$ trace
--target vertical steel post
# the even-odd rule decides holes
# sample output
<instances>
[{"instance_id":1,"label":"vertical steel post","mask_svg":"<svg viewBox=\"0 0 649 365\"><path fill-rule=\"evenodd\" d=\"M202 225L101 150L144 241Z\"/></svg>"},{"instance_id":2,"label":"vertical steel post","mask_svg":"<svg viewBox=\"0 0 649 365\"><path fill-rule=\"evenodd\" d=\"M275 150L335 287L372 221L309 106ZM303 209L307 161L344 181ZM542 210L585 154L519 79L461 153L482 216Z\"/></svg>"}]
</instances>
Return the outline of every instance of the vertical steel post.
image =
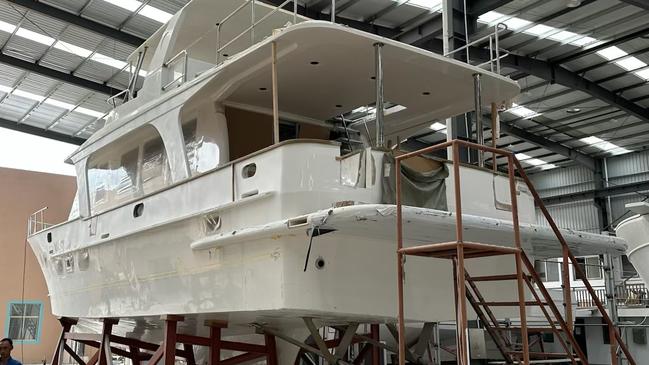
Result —
<instances>
[{"instance_id":1,"label":"vertical steel post","mask_svg":"<svg viewBox=\"0 0 649 365\"><path fill-rule=\"evenodd\" d=\"M614 351L617 362L611 363L614 365L621 365L621 358L618 354L616 337L615 336L615 332L619 323L619 317L617 305L617 301L614 266L613 262L613 257L608 254L604 254L604 273L606 297L608 306L609 313L613 326L608 326L611 350L612 354Z\"/></svg>"},{"instance_id":2,"label":"vertical steel post","mask_svg":"<svg viewBox=\"0 0 649 365\"><path fill-rule=\"evenodd\" d=\"M266 352L266 364L269 365L278 365L277 356L276 344L275 337L271 335L267 334L264 335L265 340Z\"/></svg>"},{"instance_id":3,"label":"vertical steel post","mask_svg":"<svg viewBox=\"0 0 649 365\"><path fill-rule=\"evenodd\" d=\"M404 255L400 251L403 247L403 230L402 213L401 190L401 163L398 157L395 161L395 174L396 180L395 189L396 191L395 196L397 212L396 211L397 227L397 263L398 311L398 365L405 365L405 359L406 343L405 334L404 311L404 282L403 263Z\"/></svg>"},{"instance_id":4,"label":"vertical steel post","mask_svg":"<svg viewBox=\"0 0 649 365\"><path fill-rule=\"evenodd\" d=\"M275 41L271 42L272 64L272 97L273 119L273 138L274 144L280 143L279 136L279 119L278 100L278 96L277 63L277 45Z\"/></svg>"},{"instance_id":5,"label":"vertical steel post","mask_svg":"<svg viewBox=\"0 0 649 365\"><path fill-rule=\"evenodd\" d=\"M372 344L371 357L372 365L381 365L381 349L379 346ZM371 338L376 341L380 343L380 329L379 324L370 324L370 330Z\"/></svg>"},{"instance_id":6,"label":"vertical steel post","mask_svg":"<svg viewBox=\"0 0 649 365\"><path fill-rule=\"evenodd\" d=\"M484 145L484 134L482 120L482 109L481 86L481 75L478 73L473 74L474 86L474 98L475 118L476 132L477 144ZM484 167L484 152L481 148L478 151L478 163L480 167Z\"/></svg>"},{"instance_id":7,"label":"vertical steel post","mask_svg":"<svg viewBox=\"0 0 649 365\"><path fill-rule=\"evenodd\" d=\"M250 30L251 36L251 45L254 45L255 29L254 31L255 21L255 0L251 0L251 26Z\"/></svg>"},{"instance_id":8,"label":"vertical steel post","mask_svg":"<svg viewBox=\"0 0 649 365\"><path fill-rule=\"evenodd\" d=\"M219 65L220 57L221 50L220 49L221 37L220 26L221 28L221 23L216 23L216 65Z\"/></svg>"},{"instance_id":9,"label":"vertical steel post","mask_svg":"<svg viewBox=\"0 0 649 365\"><path fill-rule=\"evenodd\" d=\"M331 0L331 22L334 23L336 22L336 0Z\"/></svg>"},{"instance_id":10,"label":"vertical steel post","mask_svg":"<svg viewBox=\"0 0 649 365\"><path fill-rule=\"evenodd\" d=\"M573 329L572 302L571 287L570 276L569 269L570 271L570 266L569 249L566 245L562 245L562 282L563 294L565 317L566 322L569 329L572 333Z\"/></svg>"},{"instance_id":11,"label":"vertical steel post","mask_svg":"<svg viewBox=\"0 0 649 365\"><path fill-rule=\"evenodd\" d=\"M468 325L466 299L465 270L465 263L463 239L463 225L461 199L459 145L456 141L453 145L453 161L455 196L455 210L456 218L457 262L456 271L457 299L456 317L458 332L458 338L459 342L457 346L458 365L470 365L468 341Z\"/></svg>"},{"instance_id":12,"label":"vertical steel post","mask_svg":"<svg viewBox=\"0 0 649 365\"><path fill-rule=\"evenodd\" d=\"M176 352L177 340L177 322L183 320L183 317L170 315L164 315L160 318L165 321L164 328L164 337L162 346L164 348L162 365L175 365Z\"/></svg>"},{"instance_id":13,"label":"vertical steel post","mask_svg":"<svg viewBox=\"0 0 649 365\"><path fill-rule=\"evenodd\" d=\"M498 128L499 118L498 109L496 103L491 103L491 144L493 149L497 148L498 133L499 127ZM494 150L492 153L492 159L493 171L497 173L497 156Z\"/></svg>"},{"instance_id":14,"label":"vertical steel post","mask_svg":"<svg viewBox=\"0 0 649 365\"><path fill-rule=\"evenodd\" d=\"M296 24L297 22L298 4L297 0L293 0L293 24Z\"/></svg>"},{"instance_id":15,"label":"vertical steel post","mask_svg":"<svg viewBox=\"0 0 649 365\"><path fill-rule=\"evenodd\" d=\"M527 320L525 292L524 288L525 284L525 280L522 265L522 252L518 251L515 255L516 264L517 286L521 327L522 346L523 360L523 364L530 365L529 341L527 325ZM514 239L515 247L522 250L520 234L517 199L514 160L514 155L507 155L508 163L508 175L510 194L512 217L512 222L514 234Z\"/></svg>"},{"instance_id":16,"label":"vertical steel post","mask_svg":"<svg viewBox=\"0 0 649 365\"><path fill-rule=\"evenodd\" d=\"M375 51L375 69L376 99L375 107L376 111L376 147L384 147L385 144L384 139L384 116L383 71L382 48L384 43L374 43Z\"/></svg>"}]
</instances>

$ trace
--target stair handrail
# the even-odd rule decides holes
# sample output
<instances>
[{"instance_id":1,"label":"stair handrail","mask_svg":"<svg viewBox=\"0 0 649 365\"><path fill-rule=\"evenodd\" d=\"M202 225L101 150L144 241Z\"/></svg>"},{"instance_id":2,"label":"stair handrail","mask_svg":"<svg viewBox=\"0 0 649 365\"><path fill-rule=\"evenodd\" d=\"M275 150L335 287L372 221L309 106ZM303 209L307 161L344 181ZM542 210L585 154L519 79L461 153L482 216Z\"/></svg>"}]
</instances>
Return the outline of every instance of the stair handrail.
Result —
<instances>
[{"instance_id":1,"label":"stair handrail","mask_svg":"<svg viewBox=\"0 0 649 365\"><path fill-rule=\"evenodd\" d=\"M540 196L534 187L517 158L513 155L516 169L523 180L529 189L537 206L541 211L560 243L564 252L564 257L568 259L573 266L576 275L582 282L592 298L595 305L609 328L611 355L612 364L617 364L617 347L618 345L626 357L627 361L632 365L636 365L635 361L623 341L619 332L615 327L611 319L594 289L588 280L584 271L579 264L576 258L572 253L563 235L551 216ZM572 302L568 302L568 310ZM568 296L570 292L568 289Z\"/></svg>"}]
</instances>

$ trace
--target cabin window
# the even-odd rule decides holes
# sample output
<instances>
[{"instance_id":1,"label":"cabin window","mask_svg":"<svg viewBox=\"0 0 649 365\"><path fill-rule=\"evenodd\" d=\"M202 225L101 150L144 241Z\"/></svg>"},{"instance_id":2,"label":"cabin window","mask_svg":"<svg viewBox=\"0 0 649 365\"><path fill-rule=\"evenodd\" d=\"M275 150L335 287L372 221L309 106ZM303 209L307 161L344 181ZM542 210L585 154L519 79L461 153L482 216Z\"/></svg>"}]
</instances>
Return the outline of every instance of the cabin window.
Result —
<instances>
[{"instance_id":1,"label":"cabin window","mask_svg":"<svg viewBox=\"0 0 649 365\"><path fill-rule=\"evenodd\" d=\"M541 278L544 282L560 282L560 263L555 259L550 259L548 260L539 260L535 261L535 268L537 272Z\"/></svg>"},{"instance_id":2,"label":"cabin window","mask_svg":"<svg viewBox=\"0 0 649 365\"><path fill-rule=\"evenodd\" d=\"M146 126L94 153L89 159L87 173L91 211L92 215L98 213L140 197L145 194L150 194L167 186L171 183L170 170L163 142L157 131L152 126Z\"/></svg>"},{"instance_id":3,"label":"cabin window","mask_svg":"<svg viewBox=\"0 0 649 365\"><path fill-rule=\"evenodd\" d=\"M220 150L215 137L218 132L206 125L199 123L197 119L193 119L182 124L182 128L186 155L192 177L218 167L220 159Z\"/></svg>"},{"instance_id":4,"label":"cabin window","mask_svg":"<svg viewBox=\"0 0 649 365\"><path fill-rule=\"evenodd\" d=\"M589 257L577 257L577 262L582 270L586 275L587 279L594 280L601 279L603 278L600 260L600 256L591 256ZM577 273L573 266L573 276L574 280L582 279Z\"/></svg>"}]
</instances>

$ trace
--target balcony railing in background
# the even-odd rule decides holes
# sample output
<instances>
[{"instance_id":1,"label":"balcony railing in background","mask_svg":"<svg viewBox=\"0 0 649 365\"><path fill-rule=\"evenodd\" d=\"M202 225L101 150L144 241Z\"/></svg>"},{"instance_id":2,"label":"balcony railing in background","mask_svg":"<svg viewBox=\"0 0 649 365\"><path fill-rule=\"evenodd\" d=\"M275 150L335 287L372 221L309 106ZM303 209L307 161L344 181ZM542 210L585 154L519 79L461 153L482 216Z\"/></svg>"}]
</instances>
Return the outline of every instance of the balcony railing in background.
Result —
<instances>
[{"instance_id":1,"label":"balcony railing in background","mask_svg":"<svg viewBox=\"0 0 649 365\"><path fill-rule=\"evenodd\" d=\"M644 284L625 284L616 287L617 306L634 307L649 307L649 292L647 288ZM578 308L590 308L596 306L586 289L575 288L573 291L573 299ZM597 295L604 304L609 304L605 289L600 287L595 289Z\"/></svg>"}]
</instances>

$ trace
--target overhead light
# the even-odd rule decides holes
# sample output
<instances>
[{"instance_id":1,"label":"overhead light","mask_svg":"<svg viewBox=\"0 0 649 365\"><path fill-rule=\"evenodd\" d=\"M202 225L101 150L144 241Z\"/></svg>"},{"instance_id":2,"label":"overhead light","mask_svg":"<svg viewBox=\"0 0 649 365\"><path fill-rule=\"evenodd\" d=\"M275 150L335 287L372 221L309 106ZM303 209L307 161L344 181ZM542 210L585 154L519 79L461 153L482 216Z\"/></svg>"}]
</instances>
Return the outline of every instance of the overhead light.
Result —
<instances>
[{"instance_id":1,"label":"overhead light","mask_svg":"<svg viewBox=\"0 0 649 365\"><path fill-rule=\"evenodd\" d=\"M575 8L580 6L582 1L580 0L567 0L566 2L566 6L570 8Z\"/></svg>"},{"instance_id":2,"label":"overhead light","mask_svg":"<svg viewBox=\"0 0 649 365\"><path fill-rule=\"evenodd\" d=\"M570 108L572 109L567 109L566 112L570 114L575 114L581 112L581 109L579 108Z\"/></svg>"}]
</instances>

